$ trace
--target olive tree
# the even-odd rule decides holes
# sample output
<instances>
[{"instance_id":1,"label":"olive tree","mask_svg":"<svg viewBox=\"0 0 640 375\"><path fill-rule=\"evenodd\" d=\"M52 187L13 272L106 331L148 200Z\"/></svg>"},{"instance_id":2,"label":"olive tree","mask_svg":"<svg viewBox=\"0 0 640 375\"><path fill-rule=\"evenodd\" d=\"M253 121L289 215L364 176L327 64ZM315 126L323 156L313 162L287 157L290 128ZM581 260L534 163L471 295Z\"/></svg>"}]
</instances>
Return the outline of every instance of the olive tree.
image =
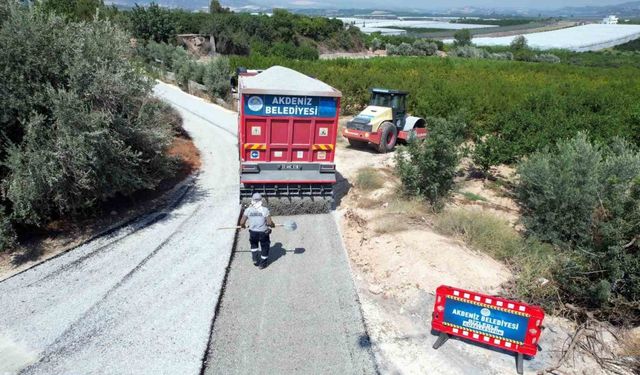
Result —
<instances>
[{"instance_id":1,"label":"olive tree","mask_svg":"<svg viewBox=\"0 0 640 375\"><path fill-rule=\"evenodd\" d=\"M97 20L86 23L68 22L58 16L25 7L13 6L0 28L0 104L0 127L7 141L0 153L3 167L0 171L2 194L2 232L8 216L13 223L39 225L55 217L89 214L98 203L118 194L127 195L137 190L155 187L161 179L169 175L174 162L165 154L173 135L171 125L161 120L168 107L151 97L152 82L129 62L130 47L127 35L108 21Z\"/></svg>"},{"instance_id":2,"label":"olive tree","mask_svg":"<svg viewBox=\"0 0 640 375\"><path fill-rule=\"evenodd\" d=\"M470 30L466 29L463 29L456 31L454 35L454 46L467 46L471 45L472 41L472 35Z\"/></svg>"},{"instance_id":3,"label":"olive tree","mask_svg":"<svg viewBox=\"0 0 640 375\"><path fill-rule=\"evenodd\" d=\"M231 87L230 84L231 70L229 60L223 57L218 57L209 62L204 69L203 80L209 94L213 97L218 97L224 99L229 95Z\"/></svg>"},{"instance_id":4,"label":"olive tree","mask_svg":"<svg viewBox=\"0 0 640 375\"><path fill-rule=\"evenodd\" d=\"M594 307L611 307L611 313L622 316L621 311L626 311L637 320L640 316L637 307L634 312L628 311L640 297L640 260L637 255L640 244L640 153L635 146L618 137L605 146L589 141L586 134L582 133L571 139L559 141L556 146L534 153L518 165L520 179L515 190L522 210L522 222L530 235L555 244L569 255L569 261L558 272L557 278L565 281L561 289L567 300Z\"/></svg>"},{"instance_id":5,"label":"olive tree","mask_svg":"<svg viewBox=\"0 0 640 375\"><path fill-rule=\"evenodd\" d=\"M430 119L431 129L425 141L411 141L406 148L399 149L396 154L396 171L400 178L404 192L409 195L425 197L437 211L443 207L444 199L449 196L454 186L454 179L461 155L460 146L463 140L465 125L460 119L455 118L450 120L440 119Z\"/></svg>"}]
</instances>

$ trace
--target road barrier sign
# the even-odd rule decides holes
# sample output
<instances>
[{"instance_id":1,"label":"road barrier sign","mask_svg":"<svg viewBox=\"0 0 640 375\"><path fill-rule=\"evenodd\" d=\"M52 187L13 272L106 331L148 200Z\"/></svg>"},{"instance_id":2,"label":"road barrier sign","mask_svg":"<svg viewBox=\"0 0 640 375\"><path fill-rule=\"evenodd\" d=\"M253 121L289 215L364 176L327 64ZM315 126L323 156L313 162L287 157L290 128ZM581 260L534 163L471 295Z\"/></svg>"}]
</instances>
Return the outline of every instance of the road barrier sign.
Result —
<instances>
[{"instance_id":1,"label":"road barrier sign","mask_svg":"<svg viewBox=\"0 0 640 375\"><path fill-rule=\"evenodd\" d=\"M523 355L533 356L537 353L539 340L545 312L539 307L498 297L486 295L457 288L442 285L436 289L436 300L433 313L432 326L433 330L440 332L440 336L433 347L437 350L451 335L517 353L517 372L522 375L522 365Z\"/></svg>"}]
</instances>

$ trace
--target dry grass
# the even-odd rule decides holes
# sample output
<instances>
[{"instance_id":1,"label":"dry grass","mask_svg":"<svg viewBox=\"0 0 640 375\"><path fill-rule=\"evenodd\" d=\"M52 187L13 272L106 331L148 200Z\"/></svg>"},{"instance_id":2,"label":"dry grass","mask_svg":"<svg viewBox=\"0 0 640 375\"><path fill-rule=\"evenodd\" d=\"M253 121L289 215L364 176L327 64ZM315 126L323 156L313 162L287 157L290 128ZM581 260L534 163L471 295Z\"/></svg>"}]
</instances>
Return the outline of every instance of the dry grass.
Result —
<instances>
[{"instance_id":1,"label":"dry grass","mask_svg":"<svg viewBox=\"0 0 640 375\"><path fill-rule=\"evenodd\" d=\"M508 259L518 247L522 240L520 236L507 222L489 214L480 211L459 209L457 210L448 210L436 215L434 222L436 229L444 234L461 238L466 243L478 250L485 252L497 259L504 260Z\"/></svg>"},{"instance_id":2,"label":"dry grass","mask_svg":"<svg viewBox=\"0 0 640 375\"><path fill-rule=\"evenodd\" d=\"M342 136L344 128L345 128L347 120L343 120L341 119L339 123L338 130L338 135L336 139L337 144L341 144L345 145L349 143L348 142L346 138Z\"/></svg>"},{"instance_id":3,"label":"dry grass","mask_svg":"<svg viewBox=\"0 0 640 375\"><path fill-rule=\"evenodd\" d=\"M435 229L445 235L459 238L475 250L481 251L509 265L516 275L515 280L509 286L508 291L513 297L526 300L549 307L555 306L558 286L553 279L553 269L559 264L560 256L552 247L535 240L524 239L508 222L483 211L458 209L444 211L434 217L434 225Z\"/></svg>"},{"instance_id":4,"label":"dry grass","mask_svg":"<svg viewBox=\"0 0 640 375\"><path fill-rule=\"evenodd\" d=\"M640 358L640 332L636 334L629 334L623 342L623 355L629 357Z\"/></svg>"},{"instance_id":5,"label":"dry grass","mask_svg":"<svg viewBox=\"0 0 640 375\"><path fill-rule=\"evenodd\" d=\"M368 209L382 208L384 199L378 198L362 197L358 197L355 201L355 205L357 208Z\"/></svg>"},{"instance_id":6,"label":"dry grass","mask_svg":"<svg viewBox=\"0 0 640 375\"><path fill-rule=\"evenodd\" d=\"M399 196L389 200L387 208L388 213L393 214L399 214L404 215L409 218L422 218L430 214L432 211L431 207L423 200L416 198L406 199L400 196Z\"/></svg>"},{"instance_id":7,"label":"dry grass","mask_svg":"<svg viewBox=\"0 0 640 375\"><path fill-rule=\"evenodd\" d=\"M365 191L369 191L378 189L383 187L385 179L380 171L372 167L365 167L357 171L355 179L355 186L360 189Z\"/></svg>"},{"instance_id":8,"label":"dry grass","mask_svg":"<svg viewBox=\"0 0 640 375\"><path fill-rule=\"evenodd\" d=\"M401 216L397 215L381 216L374 224L374 232L378 234L387 234L401 232L411 228L410 222L409 224L406 219Z\"/></svg>"}]
</instances>

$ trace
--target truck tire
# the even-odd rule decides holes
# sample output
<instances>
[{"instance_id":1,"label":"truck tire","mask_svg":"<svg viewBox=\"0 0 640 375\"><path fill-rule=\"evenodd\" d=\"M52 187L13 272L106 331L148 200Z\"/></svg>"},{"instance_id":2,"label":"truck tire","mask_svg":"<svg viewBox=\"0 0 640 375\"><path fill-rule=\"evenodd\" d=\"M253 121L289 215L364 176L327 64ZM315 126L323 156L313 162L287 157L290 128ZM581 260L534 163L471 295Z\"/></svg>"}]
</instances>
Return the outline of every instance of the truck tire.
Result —
<instances>
[{"instance_id":1,"label":"truck tire","mask_svg":"<svg viewBox=\"0 0 640 375\"><path fill-rule=\"evenodd\" d=\"M352 139L348 139L349 144L354 148L363 148L367 146L368 142L364 141L356 140Z\"/></svg>"},{"instance_id":2,"label":"truck tire","mask_svg":"<svg viewBox=\"0 0 640 375\"><path fill-rule=\"evenodd\" d=\"M381 153L386 153L391 151L395 148L397 141L397 129L392 123L388 122L384 122L381 126L379 131L381 132L380 143L381 144L377 145L377 150Z\"/></svg>"}]
</instances>

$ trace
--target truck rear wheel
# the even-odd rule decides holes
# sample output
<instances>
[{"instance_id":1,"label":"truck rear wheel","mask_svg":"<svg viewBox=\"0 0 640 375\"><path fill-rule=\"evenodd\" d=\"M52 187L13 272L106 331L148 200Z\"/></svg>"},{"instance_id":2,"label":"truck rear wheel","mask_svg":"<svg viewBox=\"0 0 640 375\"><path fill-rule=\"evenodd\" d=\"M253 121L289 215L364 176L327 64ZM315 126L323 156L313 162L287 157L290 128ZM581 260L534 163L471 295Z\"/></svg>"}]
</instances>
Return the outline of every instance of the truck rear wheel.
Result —
<instances>
[{"instance_id":1,"label":"truck rear wheel","mask_svg":"<svg viewBox=\"0 0 640 375\"><path fill-rule=\"evenodd\" d=\"M349 144L353 147L356 148L364 148L366 145L367 147L368 142L364 141L356 140L352 139L348 139Z\"/></svg>"},{"instance_id":2,"label":"truck rear wheel","mask_svg":"<svg viewBox=\"0 0 640 375\"><path fill-rule=\"evenodd\" d=\"M395 148L397 141L397 129L392 123L386 122L381 125L380 129L381 135L380 140L380 144L376 146L380 153L386 153L391 151Z\"/></svg>"}]
</instances>

